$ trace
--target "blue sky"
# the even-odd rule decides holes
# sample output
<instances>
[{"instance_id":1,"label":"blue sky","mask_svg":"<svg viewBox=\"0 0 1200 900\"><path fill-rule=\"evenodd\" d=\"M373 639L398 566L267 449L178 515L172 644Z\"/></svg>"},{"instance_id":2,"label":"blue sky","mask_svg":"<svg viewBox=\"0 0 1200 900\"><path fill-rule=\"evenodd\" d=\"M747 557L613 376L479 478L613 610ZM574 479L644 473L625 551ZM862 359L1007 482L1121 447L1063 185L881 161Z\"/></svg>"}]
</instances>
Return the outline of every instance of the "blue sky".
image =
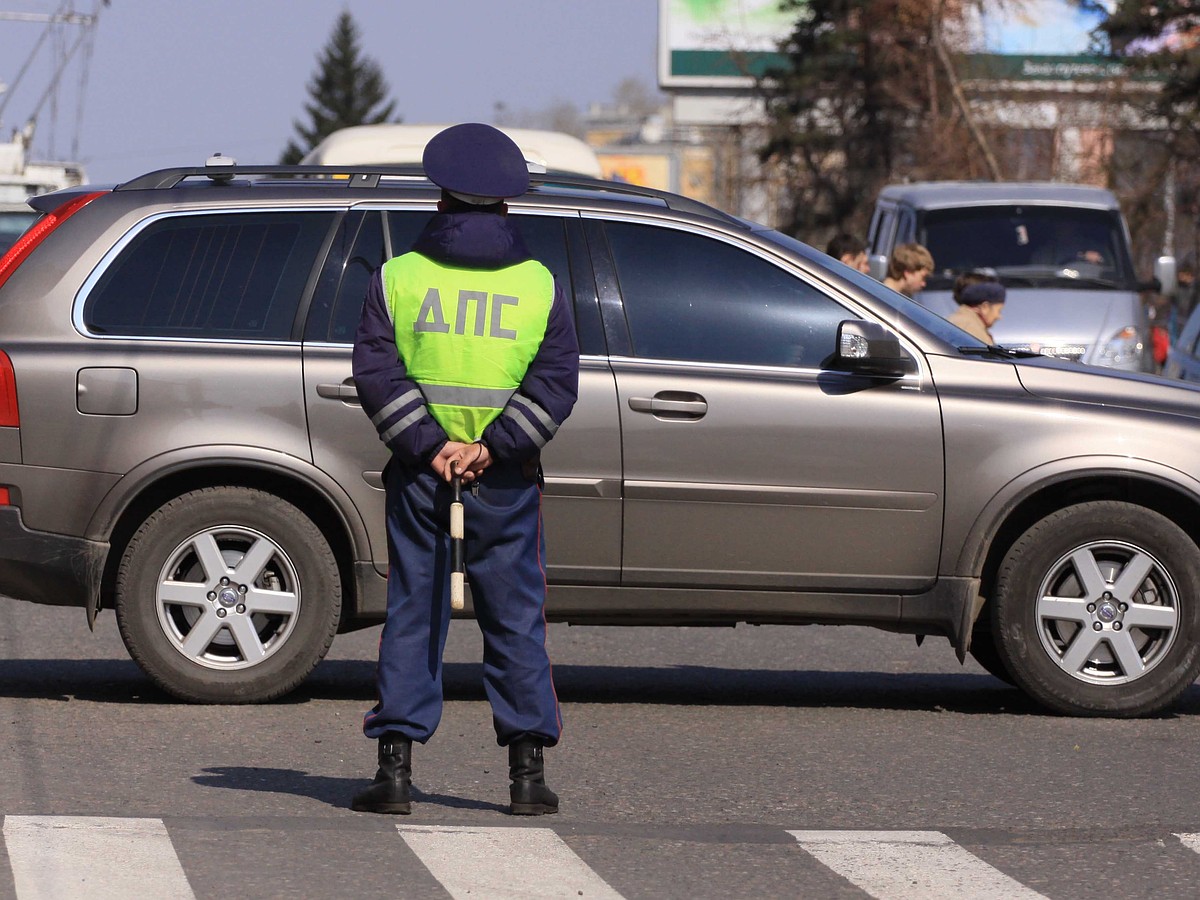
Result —
<instances>
[{"instance_id":1,"label":"blue sky","mask_svg":"<svg viewBox=\"0 0 1200 900\"><path fill-rule=\"evenodd\" d=\"M34 145L40 156L70 157L75 139L92 182L116 182L159 167L198 164L218 150L243 162L274 162L293 133L293 119L305 119L306 86L339 12L348 7L362 30L362 50L380 64L405 122L492 121L496 102L514 110L541 110L564 100L580 106L611 100L615 87L628 76L656 86L657 0L186 0L113 0L99 11L82 110L77 126L79 58L67 71L58 94L57 117L48 102L40 113ZM12 84L42 31L43 25L0 20L0 82ZM0 122L4 141L24 122L49 81L50 54L43 52L16 90ZM0 12L54 12L64 0L0 0ZM91 12L97 0L73 0L76 12ZM63 39L73 41L79 32L63 30Z\"/></svg>"},{"instance_id":2,"label":"blue sky","mask_svg":"<svg viewBox=\"0 0 1200 900\"><path fill-rule=\"evenodd\" d=\"M381 65L404 122L493 121L497 102L514 111L539 111L564 100L584 109L591 102L608 102L620 81L632 76L652 88L657 84L658 0L110 0L0 0L0 12L50 13L65 6L86 13L99 9L82 106L78 105L80 58L67 70L54 107L48 102L39 115L34 148L39 157L79 158L95 183L120 181L159 167L198 164L216 150L246 162L274 162L294 132L293 119L303 119L308 81L340 10L349 8L362 30L362 50ZM1005 53L1082 53L1096 16L1079 13L1068 0L1023 0L1010 6L1007 18L985 25L988 47ZM50 79L49 40L0 116L0 140L24 123ZM13 84L45 26L0 19L0 82ZM79 30L63 29L59 40L73 42Z\"/></svg>"},{"instance_id":3,"label":"blue sky","mask_svg":"<svg viewBox=\"0 0 1200 900\"><path fill-rule=\"evenodd\" d=\"M985 21L985 39L988 51L1007 54L1070 55L1085 53L1089 46L1090 33L1104 18L1103 14L1083 11L1067 0L1024 0L1019 4L1012 4Z\"/></svg>"}]
</instances>

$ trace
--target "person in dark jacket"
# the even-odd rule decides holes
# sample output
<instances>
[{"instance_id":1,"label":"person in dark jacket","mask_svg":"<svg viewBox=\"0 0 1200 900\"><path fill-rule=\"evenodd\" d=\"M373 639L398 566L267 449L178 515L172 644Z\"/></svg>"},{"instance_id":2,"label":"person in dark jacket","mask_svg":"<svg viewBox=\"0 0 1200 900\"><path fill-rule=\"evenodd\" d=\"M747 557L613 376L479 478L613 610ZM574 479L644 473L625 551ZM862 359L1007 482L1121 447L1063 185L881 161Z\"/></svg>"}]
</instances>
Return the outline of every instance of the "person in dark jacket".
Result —
<instances>
[{"instance_id":1,"label":"person in dark jacket","mask_svg":"<svg viewBox=\"0 0 1200 900\"><path fill-rule=\"evenodd\" d=\"M511 813L529 815L557 812L559 798L545 785L543 750L560 740L561 720L545 643L545 547L542 529L540 452L570 413L577 397L579 353L571 311L562 289L542 264L532 259L503 202L528 190L528 169L519 148L498 129L474 123L449 127L429 141L423 161L427 176L443 190L437 211L409 252L388 261L370 280L354 348L353 373L362 406L392 454L385 475L389 563L387 616L379 647L378 701L364 719L364 734L378 741L379 769L371 785L352 799L353 810L407 815L411 809L411 745L431 739L442 713L442 656L450 620L448 511L452 473L460 472L470 491L464 492L465 562L474 611L484 638L483 673L499 745L509 747Z\"/></svg>"}]
</instances>

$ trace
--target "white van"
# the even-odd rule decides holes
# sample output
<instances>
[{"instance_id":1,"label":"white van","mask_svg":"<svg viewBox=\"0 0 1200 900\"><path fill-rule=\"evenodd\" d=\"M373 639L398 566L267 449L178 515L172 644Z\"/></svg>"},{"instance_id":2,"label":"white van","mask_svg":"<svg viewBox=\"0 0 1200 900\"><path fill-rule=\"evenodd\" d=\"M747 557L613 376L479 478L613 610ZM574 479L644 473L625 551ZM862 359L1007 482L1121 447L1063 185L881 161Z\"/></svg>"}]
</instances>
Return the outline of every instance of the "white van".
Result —
<instances>
[{"instance_id":1,"label":"white van","mask_svg":"<svg viewBox=\"0 0 1200 900\"><path fill-rule=\"evenodd\" d=\"M983 266L995 270L1008 291L1002 319L990 329L1000 345L1128 371L1152 371L1153 361L1148 336L1149 322L1138 292L1148 287L1135 277L1128 231L1115 196L1108 189L1059 183L947 182L889 185L880 192L868 234L872 273L881 280L895 246L914 241L927 247L936 263L924 290L913 299L946 318L957 308L950 291L958 273ZM1175 280L1175 259L1162 257L1154 264L1160 291L1172 291Z\"/></svg>"},{"instance_id":2,"label":"white van","mask_svg":"<svg viewBox=\"0 0 1200 900\"><path fill-rule=\"evenodd\" d=\"M376 124L348 127L334 132L324 139L302 159L301 164L343 166L397 164L420 164L427 141L449 125ZM599 160L591 147L578 138L559 132L501 127L504 132L519 146L527 161L548 172L602 178L602 172Z\"/></svg>"}]
</instances>

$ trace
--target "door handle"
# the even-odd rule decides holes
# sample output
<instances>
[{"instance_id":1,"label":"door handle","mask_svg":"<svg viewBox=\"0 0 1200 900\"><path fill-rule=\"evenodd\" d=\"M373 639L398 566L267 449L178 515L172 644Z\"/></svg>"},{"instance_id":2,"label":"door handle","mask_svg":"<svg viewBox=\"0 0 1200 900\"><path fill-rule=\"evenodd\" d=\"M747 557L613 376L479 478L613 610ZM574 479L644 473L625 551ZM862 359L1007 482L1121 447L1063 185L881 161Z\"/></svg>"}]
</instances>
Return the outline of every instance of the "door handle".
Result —
<instances>
[{"instance_id":1,"label":"door handle","mask_svg":"<svg viewBox=\"0 0 1200 900\"><path fill-rule=\"evenodd\" d=\"M646 412L666 418L681 419L700 419L707 413L707 401L697 393L666 391L655 394L652 398L630 397L628 403L631 410L638 412Z\"/></svg>"},{"instance_id":2,"label":"door handle","mask_svg":"<svg viewBox=\"0 0 1200 900\"><path fill-rule=\"evenodd\" d=\"M357 403L359 399L356 387L352 377L339 384L321 383L316 386L316 392L322 398L338 400L349 403Z\"/></svg>"}]
</instances>

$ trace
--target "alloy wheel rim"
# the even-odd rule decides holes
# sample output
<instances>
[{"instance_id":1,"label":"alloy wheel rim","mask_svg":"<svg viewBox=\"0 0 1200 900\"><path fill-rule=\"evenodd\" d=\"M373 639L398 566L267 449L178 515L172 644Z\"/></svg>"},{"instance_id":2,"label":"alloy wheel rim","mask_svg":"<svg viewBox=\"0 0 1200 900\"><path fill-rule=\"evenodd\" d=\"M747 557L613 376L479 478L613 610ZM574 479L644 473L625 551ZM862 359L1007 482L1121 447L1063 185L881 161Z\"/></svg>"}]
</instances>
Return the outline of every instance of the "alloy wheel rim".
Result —
<instances>
[{"instance_id":1,"label":"alloy wheel rim","mask_svg":"<svg viewBox=\"0 0 1200 900\"><path fill-rule=\"evenodd\" d=\"M292 562L280 546L261 532L239 525L219 525L195 533L176 546L159 573L156 589L156 605L159 624L175 649L192 662L209 669L236 670L257 666L279 650L292 634L301 606L300 580Z\"/></svg>"},{"instance_id":2,"label":"alloy wheel rim","mask_svg":"<svg viewBox=\"0 0 1200 900\"><path fill-rule=\"evenodd\" d=\"M1080 545L1058 559L1042 580L1037 593L1036 624L1042 648L1062 671L1082 682L1108 686L1128 683L1145 676L1160 664L1175 643L1180 623L1179 594L1167 568L1145 549L1123 541L1095 541Z\"/></svg>"}]
</instances>

